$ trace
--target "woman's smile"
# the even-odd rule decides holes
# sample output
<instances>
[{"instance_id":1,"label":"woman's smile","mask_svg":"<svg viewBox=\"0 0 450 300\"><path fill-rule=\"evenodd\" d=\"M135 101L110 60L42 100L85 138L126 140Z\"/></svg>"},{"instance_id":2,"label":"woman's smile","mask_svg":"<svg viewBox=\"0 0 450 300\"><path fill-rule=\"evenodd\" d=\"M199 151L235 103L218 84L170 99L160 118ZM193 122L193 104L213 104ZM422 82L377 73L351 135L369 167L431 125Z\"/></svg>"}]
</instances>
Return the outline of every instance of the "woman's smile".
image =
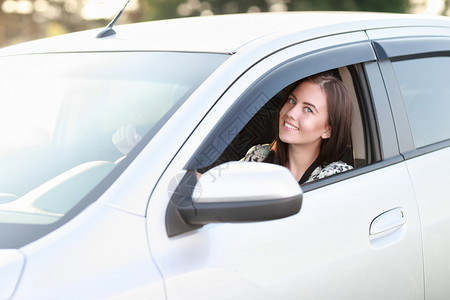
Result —
<instances>
[{"instance_id":1,"label":"woman's smile","mask_svg":"<svg viewBox=\"0 0 450 300\"><path fill-rule=\"evenodd\" d=\"M299 130L299 128L286 121L284 121L284 129L289 130Z\"/></svg>"}]
</instances>

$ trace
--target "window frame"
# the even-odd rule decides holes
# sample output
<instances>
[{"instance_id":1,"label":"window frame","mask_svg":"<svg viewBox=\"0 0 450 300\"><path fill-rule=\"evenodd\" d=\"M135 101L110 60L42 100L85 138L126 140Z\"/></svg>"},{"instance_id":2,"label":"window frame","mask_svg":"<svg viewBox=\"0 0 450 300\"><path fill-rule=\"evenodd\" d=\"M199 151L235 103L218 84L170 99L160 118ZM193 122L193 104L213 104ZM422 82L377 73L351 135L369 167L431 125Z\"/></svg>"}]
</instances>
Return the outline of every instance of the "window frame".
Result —
<instances>
[{"instance_id":1,"label":"window frame","mask_svg":"<svg viewBox=\"0 0 450 300\"><path fill-rule=\"evenodd\" d=\"M412 158L418 156L434 151L448 147L450 144L450 139L445 140L421 147L416 147L414 140L406 107L396 75L393 66L393 62L410 60L422 58L443 57L441 56L450 57L450 36L441 36L437 37L429 36L427 37L405 37L377 39L373 41L374 49L380 60L378 64L388 93L398 139L399 147L401 155L406 159Z\"/></svg>"},{"instance_id":2,"label":"window frame","mask_svg":"<svg viewBox=\"0 0 450 300\"><path fill-rule=\"evenodd\" d=\"M252 83L242 95L237 99L233 105L211 131L185 166L186 170L198 169L207 167L215 162L237 134L242 130L247 123L254 115L249 116L246 112L250 108L253 113L257 111L275 95L281 90L290 84L303 78L320 72L375 60L371 45L369 41L362 41L341 45L333 46L305 53L284 61L274 68L268 71L262 76ZM231 127L235 134L223 138L224 134ZM212 154L212 149L216 152ZM331 57L335 58L330 61Z\"/></svg>"},{"instance_id":3,"label":"window frame","mask_svg":"<svg viewBox=\"0 0 450 300\"><path fill-rule=\"evenodd\" d=\"M296 80L290 81L284 77L282 83L277 83L280 89L301 78L324 71L341 67L347 67L351 73L354 88L358 98L363 121L367 164L360 168L310 183L302 185L303 192L307 192L323 186L331 184L403 161L403 157L399 153L391 109L371 41L367 40L353 43L345 43L327 47L304 53L283 62L274 68L268 71L251 85L247 89L235 102L226 114L231 115L242 107L246 97L251 97L254 90L275 74L282 74L286 64L293 70L293 65L300 64L309 61L308 65L314 67L297 76ZM201 162L200 156L210 152L207 146L211 144L215 137L220 136L220 131L228 127L223 124L230 120L222 118L210 132L188 161L183 169L188 170L201 169L208 165ZM309 60L313 56L318 59L319 64L315 65ZM324 57L335 57L332 65ZM238 132L246 125L244 123ZM216 157L220 157L220 152ZM258 108L262 107L263 103Z\"/></svg>"}]
</instances>

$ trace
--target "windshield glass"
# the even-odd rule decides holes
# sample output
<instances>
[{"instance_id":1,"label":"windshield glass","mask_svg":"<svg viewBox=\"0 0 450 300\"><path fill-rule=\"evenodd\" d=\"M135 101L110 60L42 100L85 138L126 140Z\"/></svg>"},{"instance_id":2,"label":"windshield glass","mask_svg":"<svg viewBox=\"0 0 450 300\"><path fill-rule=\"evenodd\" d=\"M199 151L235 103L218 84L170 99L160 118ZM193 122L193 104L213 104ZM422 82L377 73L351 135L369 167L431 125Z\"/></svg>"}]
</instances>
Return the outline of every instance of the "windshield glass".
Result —
<instances>
[{"instance_id":1,"label":"windshield glass","mask_svg":"<svg viewBox=\"0 0 450 300\"><path fill-rule=\"evenodd\" d=\"M88 53L48 54L4 57L0 57L0 83L2 90L0 101L0 224L49 224L59 220L98 184L117 164L127 151L123 141L129 148L148 132L157 130L161 119L174 112L183 102L228 56L215 54L141 52L117 52L113 53ZM112 138L115 133L119 140L115 145Z\"/></svg>"}]
</instances>

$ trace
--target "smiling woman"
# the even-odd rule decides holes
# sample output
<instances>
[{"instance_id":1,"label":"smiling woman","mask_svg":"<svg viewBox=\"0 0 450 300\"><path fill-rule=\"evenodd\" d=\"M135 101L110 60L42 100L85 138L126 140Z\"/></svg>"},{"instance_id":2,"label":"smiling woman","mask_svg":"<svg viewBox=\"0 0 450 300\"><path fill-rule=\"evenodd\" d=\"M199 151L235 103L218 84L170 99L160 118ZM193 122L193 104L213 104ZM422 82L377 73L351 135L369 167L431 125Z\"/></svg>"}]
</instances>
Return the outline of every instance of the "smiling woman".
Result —
<instances>
[{"instance_id":1,"label":"smiling woman","mask_svg":"<svg viewBox=\"0 0 450 300\"><path fill-rule=\"evenodd\" d=\"M331 73L321 73L303 79L287 88L287 96L274 124L274 134L276 138L271 144L258 145L251 148L242 161L263 161L277 164L287 167L300 184L309 182L352 169L352 166L340 161L350 140L352 106L350 96L342 82Z\"/></svg>"}]
</instances>

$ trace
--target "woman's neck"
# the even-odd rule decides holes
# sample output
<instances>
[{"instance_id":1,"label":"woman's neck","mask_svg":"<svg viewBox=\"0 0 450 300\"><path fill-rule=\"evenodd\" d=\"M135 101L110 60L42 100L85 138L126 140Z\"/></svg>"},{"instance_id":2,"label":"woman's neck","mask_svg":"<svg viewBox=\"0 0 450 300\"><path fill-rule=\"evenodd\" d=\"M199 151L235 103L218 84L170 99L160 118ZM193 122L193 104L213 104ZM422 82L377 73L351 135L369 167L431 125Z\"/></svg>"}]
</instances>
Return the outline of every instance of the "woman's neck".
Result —
<instances>
[{"instance_id":1,"label":"woman's neck","mask_svg":"<svg viewBox=\"0 0 450 300\"><path fill-rule=\"evenodd\" d=\"M303 147L296 145L288 145L288 158L286 167L289 169L297 181L301 179L303 175L306 171L313 163L317 158L320 152L320 148L315 147L312 149L307 147Z\"/></svg>"}]
</instances>

